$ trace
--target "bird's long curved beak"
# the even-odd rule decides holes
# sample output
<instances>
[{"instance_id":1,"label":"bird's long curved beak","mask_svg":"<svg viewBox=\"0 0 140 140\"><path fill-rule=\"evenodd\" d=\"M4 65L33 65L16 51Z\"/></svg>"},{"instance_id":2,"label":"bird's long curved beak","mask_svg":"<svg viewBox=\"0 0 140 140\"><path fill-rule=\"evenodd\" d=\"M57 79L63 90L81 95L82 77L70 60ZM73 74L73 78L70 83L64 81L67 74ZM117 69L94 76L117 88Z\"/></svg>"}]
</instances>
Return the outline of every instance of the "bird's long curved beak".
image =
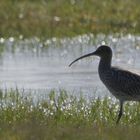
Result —
<instances>
[{"instance_id":1,"label":"bird's long curved beak","mask_svg":"<svg viewBox=\"0 0 140 140\"><path fill-rule=\"evenodd\" d=\"M82 56L76 59L72 62L69 64L69 67L74 63L79 60L84 58L87 57L94 55L96 55L96 51L91 53L90 53Z\"/></svg>"}]
</instances>

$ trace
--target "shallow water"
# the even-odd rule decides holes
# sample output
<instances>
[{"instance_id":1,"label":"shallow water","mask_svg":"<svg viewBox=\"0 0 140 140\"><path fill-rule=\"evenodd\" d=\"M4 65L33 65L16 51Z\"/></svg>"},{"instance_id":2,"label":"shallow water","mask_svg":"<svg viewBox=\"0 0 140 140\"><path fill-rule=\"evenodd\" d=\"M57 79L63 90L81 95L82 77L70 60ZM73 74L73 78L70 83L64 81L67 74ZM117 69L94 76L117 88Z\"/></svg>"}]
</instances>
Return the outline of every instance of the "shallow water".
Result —
<instances>
[{"instance_id":1,"label":"shallow water","mask_svg":"<svg viewBox=\"0 0 140 140\"><path fill-rule=\"evenodd\" d=\"M89 35L85 35L72 38L59 39L53 38L49 40L41 41L37 38L27 39L16 39L12 38L6 39L0 38L0 46L3 50L0 56L0 85L1 89L7 89L14 88L30 90L38 90L42 91L56 89L54 90L64 89L71 92L75 94L79 93L79 91L85 94L94 94L96 90L96 95L109 95L106 89L99 79L97 70L98 66L99 58L93 57L87 58L75 63L72 67L68 67L71 61L80 56L87 53L94 51L99 45L104 44L110 45L114 52L113 57L113 65L119 66L139 73L140 71L140 36L135 36L129 35L123 36L113 35L106 36L101 34L96 36L91 34Z\"/></svg>"}]
</instances>

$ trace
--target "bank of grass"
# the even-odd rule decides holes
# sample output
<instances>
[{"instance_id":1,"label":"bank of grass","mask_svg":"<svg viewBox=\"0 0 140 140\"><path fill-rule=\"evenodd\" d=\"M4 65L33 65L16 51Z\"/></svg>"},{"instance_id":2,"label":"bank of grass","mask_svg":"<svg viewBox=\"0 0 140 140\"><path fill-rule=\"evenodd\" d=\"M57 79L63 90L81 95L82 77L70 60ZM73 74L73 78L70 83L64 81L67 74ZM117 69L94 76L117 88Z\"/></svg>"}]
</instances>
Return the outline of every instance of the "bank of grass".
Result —
<instances>
[{"instance_id":1,"label":"bank of grass","mask_svg":"<svg viewBox=\"0 0 140 140\"><path fill-rule=\"evenodd\" d=\"M64 90L60 91L59 95L52 91L48 94L48 97L40 100L35 100L29 93L28 96L23 92L16 90L12 90L4 93L1 90L0 95L0 139L5 140L40 140L55 140L53 139L62 140L78 140L76 139L87 140L93 139L100 140L115 140L122 139L126 140L139 139L140 135L140 105L137 103L127 103L124 110L125 112L123 117L118 126L116 126L115 122L117 115L118 107L118 103L109 98L99 99L92 98L86 99L82 96L78 97L71 95Z\"/></svg>"},{"instance_id":2,"label":"bank of grass","mask_svg":"<svg viewBox=\"0 0 140 140\"><path fill-rule=\"evenodd\" d=\"M115 1L111 0L106 0L102 1L96 0L55 0L24 0L20 1L16 0L1 0L0 9L0 35L3 37L17 36L22 35L27 38L28 37L36 36L41 38L48 37L46 38L55 37L60 37L73 36L81 34L92 33L96 34L97 33L103 33L107 34L116 32L127 33L140 33L140 7L139 9L140 1L138 0L129 0L125 1L119 0Z\"/></svg>"}]
</instances>

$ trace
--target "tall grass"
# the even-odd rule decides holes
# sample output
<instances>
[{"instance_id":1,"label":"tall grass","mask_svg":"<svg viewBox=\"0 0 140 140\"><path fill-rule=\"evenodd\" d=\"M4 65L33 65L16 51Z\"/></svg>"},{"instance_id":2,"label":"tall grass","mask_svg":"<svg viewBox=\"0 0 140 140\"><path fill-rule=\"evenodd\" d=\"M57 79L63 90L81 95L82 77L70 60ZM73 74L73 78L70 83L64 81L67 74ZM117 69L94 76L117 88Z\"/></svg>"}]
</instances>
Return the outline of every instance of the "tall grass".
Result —
<instances>
[{"instance_id":1,"label":"tall grass","mask_svg":"<svg viewBox=\"0 0 140 140\"><path fill-rule=\"evenodd\" d=\"M14 36L18 36L22 34L25 37L30 37L34 36L41 37L52 37L56 36L57 37L74 36L79 34L92 33L96 34L101 32L104 33L112 33L116 32L127 33L140 33L140 27L139 25L140 21L140 12L139 7L140 3L139 0L130 0L124 1L120 0L116 1L110 0L99 1L95 0L58 0L38 0L40 1L24 0L20 1L14 0L1 0L0 9L0 15L1 19L0 26L0 35L4 37Z\"/></svg>"},{"instance_id":2,"label":"tall grass","mask_svg":"<svg viewBox=\"0 0 140 140\"><path fill-rule=\"evenodd\" d=\"M85 140L96 139L105 139L112 140L124 138L125 139L138 139L140 134L140 126L139 128L140 121L140 107L139 103L125 103L124 113L125 112L119 125L117 127L115 123L117 117L118 111L118 103L109 98L100 99L98 98L88 99L88 100L82 97L77 97L70 94L63 90L61 91L59 95L52 91L49 93L47 98L42 99L34 100L30 93L25 95L24 92L20 92L19 90L13 90L5 92L0 91L0 139L12 140L23 139L33 139L37 140L39 139L43 140L52 139L68 139L66 140L75 139L81 139Z\"/></svg>"}]
</instances>

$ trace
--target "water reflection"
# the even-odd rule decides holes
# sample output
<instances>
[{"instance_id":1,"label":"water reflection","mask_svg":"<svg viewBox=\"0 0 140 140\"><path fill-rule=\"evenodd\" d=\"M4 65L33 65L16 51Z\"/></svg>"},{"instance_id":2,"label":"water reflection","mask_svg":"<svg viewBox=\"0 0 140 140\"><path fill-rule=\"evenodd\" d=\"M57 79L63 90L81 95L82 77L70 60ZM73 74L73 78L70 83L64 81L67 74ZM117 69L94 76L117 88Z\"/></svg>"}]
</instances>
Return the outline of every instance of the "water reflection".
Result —
<instances>
[{"instance_id":1,"label":"water reflection","mask_svg":"<svg viewBox=\"0 0 140 140\"><path fill-rule=\"evenodd\" d=\"M140 36L135 36L129 35L123 36L113 35L106 36L102 34L96 36L89 34L90 35L77 36L79 37L60 39L54 38L47 40L41 42L39 38L25 39L21 38L21 39L10 38L8 39L0 38L0 47L4 49L1 50L0 63L0 87L4 89L7 88L20 88L38 90L65 89L76 93L81 92L91 94L96 90L97 95L103 95L106 90L102 83L100 81L97 72L98 63L99 59L95 57L88 58L81 61L77 63L70 68L68 66L71 61L76 58L82 55L93 51L100 45L104 43L110 45L112 48L114 53L113 58L113 65L118 65L121 67L125 68L139 72L140 68L140 49Z\"/></svg>"}]
</instances>

